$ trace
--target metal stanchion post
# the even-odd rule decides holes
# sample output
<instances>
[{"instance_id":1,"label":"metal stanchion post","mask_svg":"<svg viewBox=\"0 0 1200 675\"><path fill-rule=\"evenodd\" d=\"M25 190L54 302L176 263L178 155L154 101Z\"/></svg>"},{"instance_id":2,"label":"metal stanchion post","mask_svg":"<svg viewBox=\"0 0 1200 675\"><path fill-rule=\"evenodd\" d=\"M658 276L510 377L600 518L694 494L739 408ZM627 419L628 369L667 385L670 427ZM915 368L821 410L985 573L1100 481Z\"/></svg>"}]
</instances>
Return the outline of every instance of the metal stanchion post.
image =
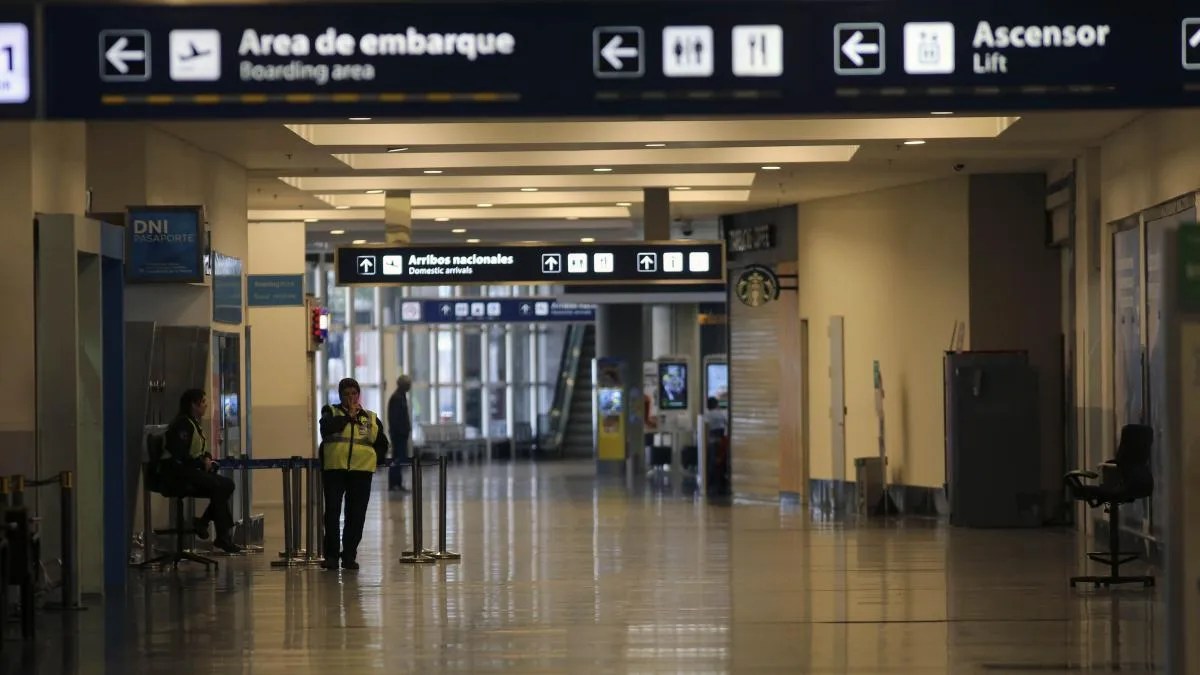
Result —
<instances>
[{"instance_id":1,"label":"metal stanchion post","mask_svg":"<svg viewBox=\"0 0 1200 675\"><path fill-rule=\"evenodd\" d=\"M324 540L325 532L324 521L325 507L323 487L323 469L320 465L321 460L319 458L314 461L314 494L317 501L316 516L316 542L317 555L319 559L323 560L325 552L324 547Z\"/></svg>"},{"instance_id":2,"label":"metal stanchion post","mask_svg":"<svg viewBox=\"0 0 1200 675\"><path fill-rule=\"evenodd\" d=\"M249 456L243 452L240 456L241 465L240 469L242 493L240 497L242 517L241 539L240 546L248 553L260 553L264 551L263 547L251 544L251 537L250 533L252 520L251 490L251 475L249 465Z\"/></svg>"},{"instance_id":3,"label":"metal stanchion post","mask_svg":"<svg viewBox=\"0 0 1200 675\"><path fill-rule=\"evenodd\" d=\"M61 606L51 608L66 610L80 610L85 608L80 605L75 574L76 561L75 544L75 506L73 476L71 471L64 471L59 474L60 491L61 525L60 529L62 562L61 579Z\"/></svg>"},{"instance_id":4,"label":"metal stanchion post","mask_svg":"<svg viewBox=\"0 0 1200 675\"><path fill-rule=\"evenodd\" d=\"M316 540L316 507L317 491L316 479L317 473L315 459L309 458L304 460L307 496L305 504L306 526L306 561L310 564L322 564L323 560L319 553L319 546Z\"/></svg>"},{"instance_id":5,"label":"metal stanchion post","mask_svg":"<svg viewBox=\"0 0 1200 675\"><path fill-rule=\"evenodd\" d=\"M0 506L6 507L10 506L11 501L10 488L10 478L7 476L0 476Z\"/></svg>"},{"instance_id":6,"label":"metal stanchion post","mask_svg":"<svg viewBox=\"0 0 1200 675\"><path fill-rule=\"evenodd\" d=\"M411 498L412 508L413 532L412 536L413 542L413 550L403 552L399 561L402 563L421 564L433 563L437 561L428 551L423 548L423 520L422 505L423 501L422 472L419 454L412 459L412 494Z\"/></svg>"},{"instance_id":7,"label":"metal stanchion post","mask_svg":"<svg viewBox=\"0 0 1200 675\"><path fill-rule=\"evenodd\" d=\"M272 567L286 567L292 564L293 543L292 520L290 515L292 507L292 487L291 483L292 475L289 462L282 467L283 524L284 530L284 550L280 552L279 559L271 562Z\"/></svg>"},{"instance_id":8,"label":"metal stanchion post","mask_svg":"<svg viewBox=\"0 0 1200 675\"><path fill-rule=\"evenodd\" d=\"M12 504L17 507L24 506L25 477L19 474L11 477L12 479L12 491L13 499Z\"/></svg>"},{"instance_id":9,"label":"metal stanchion post","mask_svg":"<svg viewBox=\"0 0 1200 675\"><path fill-rule=\"evenodd\" d=\"M292 483L293 494L292 501L292 516L293 548L291 549L292 557L299 562L303 562L304 554L302 537L302 523L303 487L302 479L303 459L294 455L291 459Z\"/></svg>"},{"instance_id":10,"label":"metal stanchion post","mask_svg":"<svg viewBox=\"0 0 1200 675\"><path fill-rule=\"evenodd\" d=\"M447 482L447 460L445 456L440 456L438 464L439 473L438 526L439 541L437 551L431 554L435 558L441 560L461 560L461 554L447 550L447 497L448 493Z\"/></svg>"}]
</instances>

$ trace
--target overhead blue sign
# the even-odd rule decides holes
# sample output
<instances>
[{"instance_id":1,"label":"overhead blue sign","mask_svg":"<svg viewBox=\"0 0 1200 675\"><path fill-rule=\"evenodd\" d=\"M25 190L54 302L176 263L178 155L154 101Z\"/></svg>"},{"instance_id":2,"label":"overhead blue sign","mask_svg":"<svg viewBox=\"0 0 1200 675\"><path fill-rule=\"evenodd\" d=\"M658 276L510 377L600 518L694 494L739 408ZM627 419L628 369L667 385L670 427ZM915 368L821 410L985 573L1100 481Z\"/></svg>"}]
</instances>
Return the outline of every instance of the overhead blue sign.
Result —
<instances>
[{"instance_id":1,"label":"overhead blue sign","mask_svg":"<svg viewBox=\"0 0 1200 675\"><path fill-rule=\"evenodd\" d=\"M1030 0L984 3L933 0L901 2L780 2L776 0L600 2L418 2L342 4L293 3L283 11L273 4L136 6L46 4L42 26L46 115L52 118L276 117L494 117L703 114L762 115L1118 107L1188 106L1200 102L1200 10L1180 2L1139 3L1135 12L1123 3Z\"/></svg>"},{"instance_id":2,"label":"overhead blue sign","mask_svg":"<svg viewBox=\"0 0 1200 675\"><path fill-rule=\"evenodd\" d=\"M488 298L453 300L412 300L401 302L401 323L495 323L548 322L595 322L595 306L589 305L557 302L550 298Z\"/></svg>"},{"instance_id":3,"label":"overhead blue sign","mask_svg":"<svg viewBox=\"0 0 1200 675\"><path fill-rule=\"evenodd\" d=\"M240 259L213 251L214 272L212 281L213 321L231 324L240 324L243 320L243 265Z\"/></svg>"},{"instance_id":4,"label":"overhead blue sign","mask_svg":"<svg viewBox=\"0 0 1200 675\"><path fill-rule=\"evenodd\" d=\"M304 306L304 292L305 288L304 275L300 274L293 275L249 275L247 281L248 307L279 307Z\"/></svg>"},{"instance_id":5,"label":"overhead blue sign","mask_svg":"<svg viewBox=\"0 0 1200 675\"><path fill-rule=\"evenodd\" d=\"M203 282L204 228L203 208L198 206L139 206L127 208L125 233L126 249L126 276L129 283L167 282L190 283Z\"/></svg>"}]
</instances>

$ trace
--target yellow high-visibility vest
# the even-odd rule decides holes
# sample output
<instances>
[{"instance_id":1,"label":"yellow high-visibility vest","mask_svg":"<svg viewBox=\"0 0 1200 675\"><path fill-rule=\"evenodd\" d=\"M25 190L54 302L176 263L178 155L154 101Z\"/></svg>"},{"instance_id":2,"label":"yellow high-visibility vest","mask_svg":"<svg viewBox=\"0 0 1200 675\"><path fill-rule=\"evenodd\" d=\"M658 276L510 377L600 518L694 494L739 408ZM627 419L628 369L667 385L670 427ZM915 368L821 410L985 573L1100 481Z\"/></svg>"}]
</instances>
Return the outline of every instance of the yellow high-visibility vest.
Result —
<instances>
[{"instance_id":1,"label":"yellow high-visibility vest","mask_svg":"<svg viewBox=\"0 0 1200 675\"><path fill-rule=\"evenodd\" d=\"M374 445L381 430L376 414L364 409L368 419L365 425L354 421L346 425L342 431L325 439L323 446L323 469L328 470L344 470L374 472L378 466ZM330 408L334 417L345 417L347 413L340 407L335 406Z\"/></svg>"}]
</instances>

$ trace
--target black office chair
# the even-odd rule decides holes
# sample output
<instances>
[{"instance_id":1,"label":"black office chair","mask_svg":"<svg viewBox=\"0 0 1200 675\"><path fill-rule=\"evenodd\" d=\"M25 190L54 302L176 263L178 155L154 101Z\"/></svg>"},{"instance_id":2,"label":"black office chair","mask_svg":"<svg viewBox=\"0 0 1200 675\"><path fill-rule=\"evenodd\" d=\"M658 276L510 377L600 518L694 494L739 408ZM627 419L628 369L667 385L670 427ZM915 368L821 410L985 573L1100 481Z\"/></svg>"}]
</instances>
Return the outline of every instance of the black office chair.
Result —
<instances>
[{"instance_id":1,"label":"black office chair","mask_svg":"<svg viewBox=\"0 0 1200 675\"><path fill-rule=\"evenodd\" d=\"M147 440L148 460L144 466L144 483L147 491L159 494L172 500L173 521L172 527L152 530L154 535L175 535L175 547L161 555L151 558L153 550L152 537L146 532L144 545L147 558L138 567L145 567L161 564L169 564L176 568L183 561L197 562L207 566L218 567L218 562L211 558L196 554L186 549L186 538L195 534L195 527L189 527L186 518L185 499L200 497L186 485L170 479L167 473L161 470L164 441L161 436L150 436Z\"/></svg>"},{"instance_id":2,"label":"black office chair","mask_svg":"<svg viewBox=\"0 0 1200 675\"><path fill-rule=\"evenodd\" d=\"M1141 582L1145 587L1155 586L1154 576L1121 576L1119 570L1120 565L1139 559L1138 553L1124 553L1120 551L1119 536L1120 524L1119 505L1152 496L1153 490L1153 477L1150 465L1153 429L1147 425L1130 424L1123 427L1115 460L1100 465L1101 473L1086 471L1071 471L1063 478L1074 500L1087 502L1092 508L1103 505L1108 513L1109 552L1088 552L1089 559L1109 566L1109 574L1105 576L1077 576L1070 579L1072 588L1078 583L1091 583L1096 587ZM1084 484L1084 479L1101 479L1099 484Z\"/></svg>"}]
</instances>

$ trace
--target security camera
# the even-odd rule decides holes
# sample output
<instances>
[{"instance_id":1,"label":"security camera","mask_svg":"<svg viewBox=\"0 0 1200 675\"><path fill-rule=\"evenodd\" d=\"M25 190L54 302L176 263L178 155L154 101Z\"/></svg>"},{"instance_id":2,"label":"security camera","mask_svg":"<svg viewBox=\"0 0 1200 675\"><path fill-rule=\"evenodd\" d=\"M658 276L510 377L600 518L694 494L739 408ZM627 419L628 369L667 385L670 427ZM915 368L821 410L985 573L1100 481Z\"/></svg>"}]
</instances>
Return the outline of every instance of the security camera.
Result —
<instances>
[{"instance_id":1,"label":"security camera","mask_svg":"<svg viewBox=\"0 0 1200 675\"><path fill-rule=\"evenodd\" d=\"M685 236L692 236L694 232L693 227L689 224L684 224L681 229L681 233Z\"/></svg>"},{"instance_id":2,"label":"security camera","mask_svg":"<svg viewBox=\"0 0 1200 675\"><path fill-rule=\"evenodd\" d=\"M966 168L965 164L961 163L955 163L953 166L953 170L956 172L961 172Z\"/></svg>"}]
</instances>

